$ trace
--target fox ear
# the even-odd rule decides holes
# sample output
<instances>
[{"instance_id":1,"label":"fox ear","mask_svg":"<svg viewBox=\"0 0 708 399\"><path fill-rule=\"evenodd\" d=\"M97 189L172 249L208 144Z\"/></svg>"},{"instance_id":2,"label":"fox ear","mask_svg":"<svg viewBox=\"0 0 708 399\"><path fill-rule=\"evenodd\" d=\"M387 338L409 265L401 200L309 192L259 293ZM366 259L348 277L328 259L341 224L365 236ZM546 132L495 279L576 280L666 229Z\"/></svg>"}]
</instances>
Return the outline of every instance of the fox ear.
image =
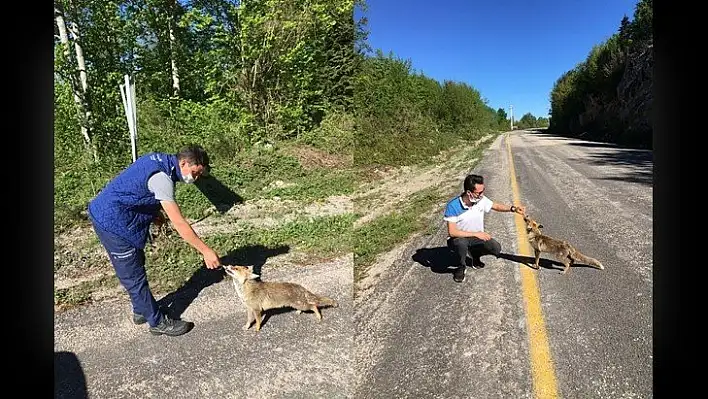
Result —
<instances>
[{"instance_id":1,"label":"fox ear","mask_svg":"<svg viewBox=\"0 0 708 399\"><path fill-rule=\"evenodd\" d=\"M260 277L259 275L252 273L250 273L248 277L248 279L256 279Z\"/></svg>"}]
</instances>

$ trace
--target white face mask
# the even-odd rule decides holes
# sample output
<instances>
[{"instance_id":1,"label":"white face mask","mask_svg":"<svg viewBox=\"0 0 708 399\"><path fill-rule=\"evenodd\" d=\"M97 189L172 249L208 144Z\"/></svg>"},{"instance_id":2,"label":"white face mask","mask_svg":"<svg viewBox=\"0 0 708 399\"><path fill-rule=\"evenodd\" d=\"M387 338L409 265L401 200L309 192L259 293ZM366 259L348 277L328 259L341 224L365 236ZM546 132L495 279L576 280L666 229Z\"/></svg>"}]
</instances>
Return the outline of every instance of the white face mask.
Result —
<instances>
[{"instance_id":1,"label":"white face mask","mask_svg":"<svg viewBox=\"0 0 708 399\"><path fill-rule=\"evenodd\" d=\"M188 175L183 175L183 177L184 183L189 184L194 183L195 179L193 177L191 173L186 174Z\"/></svg>"}]
</instances>

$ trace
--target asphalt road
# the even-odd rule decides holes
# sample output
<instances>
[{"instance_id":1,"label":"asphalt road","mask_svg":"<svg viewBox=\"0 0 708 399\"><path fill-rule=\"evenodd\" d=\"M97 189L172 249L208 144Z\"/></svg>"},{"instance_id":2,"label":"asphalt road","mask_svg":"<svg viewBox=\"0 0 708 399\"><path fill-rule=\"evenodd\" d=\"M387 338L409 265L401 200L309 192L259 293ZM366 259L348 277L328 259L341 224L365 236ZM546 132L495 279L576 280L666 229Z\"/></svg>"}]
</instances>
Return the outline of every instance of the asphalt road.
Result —
<instances>
[{"instance_id":1,"label":"asphalt road","mask_svg":"<svg viewBox=\"0 0 708 399\"><path fill-rule=\"evenodd\" d=\"M532 216L545 225L544 233L568 240L583 252L602 261L607 270L579 266L571 269L566 276L560 274L561 266L542 254L541 269L535 272L557 396L567 398L652 398L652 152L621 149L610 145L561 138L539 133L513 132L510 139L520 199ZM502 245L503 258L483 257L487 267L469 271L467 280L461 284L453 282L445 245L446 232L442 220L437 234L419 238L406 249L402 258L382 274L378 285L355 302L355 398L534 398L534 377L531 368L532 345L527 328L522 281L523 256L519 247L513 214L491 212L486 221L487 229ZM500 136L474 170L486 177L486 195L496 202L510 204L513 198L509 160L504 136Z\"/></svg>"},{"instance_id":2,"label":"asphalt road","mask_svg":"<svg viewBox=\"0 0 708 399\"><path fill-rule=\"evenodd\" d=\"M127 298L87 306L55 315L55 398L293 398L343 398L352 396L350 382L353 378L352 269L351 256L336 261L309 268L262 268L262 279L267 280L285 280L299 283L317 293L329 296L339 301L339 308L322 308L323 321L319 323L312 313L297 314L293 311L275 314L265 319L260 332L242 330L246 317L245 309L236 295L230 279L204 278L191 285L190 292L180 296L190 300L180 318L195 322L193 331L178 337L154 336L147 332L147 325L135 326L130 319L131 309Z\"/></svg>"},{"instance_id":3,"label":"asphalt road","mask_svg":"<svg viewBox=\"0 0 708 399\"><path fill-rule=\"evenodd\" d=\"M376 285L352 302L352 266L350 257L309 268L262 268L263 279L297 281L313 291L338 299L341 307L321 310L325 319L319 324L313 314L278 313L265 320L261 333L241 330L246 315L229 281L202 273L183 294L181 318L196 322L196 329L181 337L151 336L145 326L132 325L127 298L82 307L55 315L55 398L196 398L200 397L261 398L534 398L535 379L531 364L536 343L530 341L522 286L524 271L514 216L507 213L490 213L485 225L502 246L503 258L484 257L486 268L470 271L464 284L455 283L446 265L451 262L444 244L446 232L441 219L437 234L416 238L391 267L382 272ZM606 271L577 266L563 277L559 265L543 259L541 271L533 271L540 288L540 301L558 395L565 398L652 398L652 154L535 133L513 132L510 139L520 197L530 214L545 225L545 233L571 241L579 250L604 262ZM513 195L506 142L502 135L490 148L474 171L486 176L486 194L495 201L510 204Z\"/></svg>"}]
</instances>

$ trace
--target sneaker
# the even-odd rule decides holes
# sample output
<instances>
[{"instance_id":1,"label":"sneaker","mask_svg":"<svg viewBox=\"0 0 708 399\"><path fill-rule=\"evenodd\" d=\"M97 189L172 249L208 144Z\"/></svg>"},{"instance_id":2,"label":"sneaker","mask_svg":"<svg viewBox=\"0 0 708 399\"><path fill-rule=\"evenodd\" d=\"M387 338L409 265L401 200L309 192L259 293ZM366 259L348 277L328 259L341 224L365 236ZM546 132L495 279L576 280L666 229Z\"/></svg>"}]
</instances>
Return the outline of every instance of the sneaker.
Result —
<instances>
[{"instance_id":1,"label":"sneaker","mask_svg":"<svg viewBox=\"0 0 708 399\"><path fill-rule=\"evenodd\" d=\"M139 325L143 324L147 322L147 319L142 315L133 312L132 319L134 324ZM160 311L164 314L169 314L169 309L161 306Z\"/></svg>"},{"instance_id":2,"label":"sneaker","mask_svg":"<svg viewBox=\"0 0 708 399\"><path fill-rule=\"evenodd\" d=\"M458 267L453 273L453 280L456 282L460 283L464 281L465 279L465 273L466 267L462 266L463 267Z\"/></svg>"},{"instance_id":3,"label":"sneaker","mask_svg":"<svg viewBox=\"0 0 708 399\"><path fill-rule=\"evenodd\" d=\"M186 333L190 331L195 324L181 320L170 319L167 315L164 315L161 321L158 325L154 327L150 327L149 331L154 335L159 335L164 334L170 336L178 336Z\"/></svg>"},{"instance_id":4,"label":"sneaker","mask_svg":"<svg viewBox=\"0 0 708 399\"><path fill-rule=\"evenodd\" d=\"M139 314L135 313L133 313L133 315L132 319L134 324L138 325L146 323L147 321L145 317Z\"/></svg>"}]
</instances>

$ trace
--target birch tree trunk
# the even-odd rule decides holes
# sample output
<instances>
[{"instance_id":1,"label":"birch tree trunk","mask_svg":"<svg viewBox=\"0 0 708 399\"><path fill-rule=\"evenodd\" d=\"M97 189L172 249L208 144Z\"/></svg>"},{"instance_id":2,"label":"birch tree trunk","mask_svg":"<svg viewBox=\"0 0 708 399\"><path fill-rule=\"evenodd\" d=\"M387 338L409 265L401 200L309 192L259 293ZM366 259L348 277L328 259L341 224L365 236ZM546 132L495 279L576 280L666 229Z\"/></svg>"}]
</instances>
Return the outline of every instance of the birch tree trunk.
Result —
<instances>
[{"instance_id":1,"label":"birch tree trunk","mask_svg":"<svg viewBox=\"0 0 708 399\"><path fill-rule=\"evenodd\" d=\"M81 133L87 148L93 157L94 161L98 161L98 156L96 148L92 141L90 124L91 118L91 111L88 105L87 97L88 89L87 76L83 51L78 40L79 39L78 28L74 22L70 22L68 31L72 34L75 54L71 54L66 22L64 16L64 8L55 3L54 13L60 36L60 40L64 49L64 53L68 60L76 60L76 65L79 76L78 83L74 73L70 73L70 80L74 101L76 105L79 116Z\"/></svg>"},{"instance_id":2,"label":"birch tree trunk","mask_svg":"<svg viewBox=\"0 0 708 399\"><path fill-rule=\"evenodd\" d=\"M176 53L175 49L176 45L176 39L173 26L174 25L175 7L175 0L171 0L169 6L168 22L168 26L170 46L171 62L172 78L173 96L178 99L179 95L180 89L179 80L179 73L177 64L176 59Z\"/></svg>"},{"instance_id":3,"label":"birch tree trunk","mask_svg":"<svg viewBox=\"0 0 708 399\"><path fill-rule=\"evenodd\" d=\"M63 8L59 5L55 3L54 12L60 38L67 60L72 60L76 57L81 83L80 88L74 73L71 73L69 80L72 87L73 96L79 116L81 134L84 140L86 147L91 153L95 161L99 160L92 142L88 122L91 115L89 110L85 102L79 94L85 95L88 87L87 83L84 58L80 45L75 41L75 46L76 55L70 54L70 46L64 14Z\"/></svg>"}]
</instances>

